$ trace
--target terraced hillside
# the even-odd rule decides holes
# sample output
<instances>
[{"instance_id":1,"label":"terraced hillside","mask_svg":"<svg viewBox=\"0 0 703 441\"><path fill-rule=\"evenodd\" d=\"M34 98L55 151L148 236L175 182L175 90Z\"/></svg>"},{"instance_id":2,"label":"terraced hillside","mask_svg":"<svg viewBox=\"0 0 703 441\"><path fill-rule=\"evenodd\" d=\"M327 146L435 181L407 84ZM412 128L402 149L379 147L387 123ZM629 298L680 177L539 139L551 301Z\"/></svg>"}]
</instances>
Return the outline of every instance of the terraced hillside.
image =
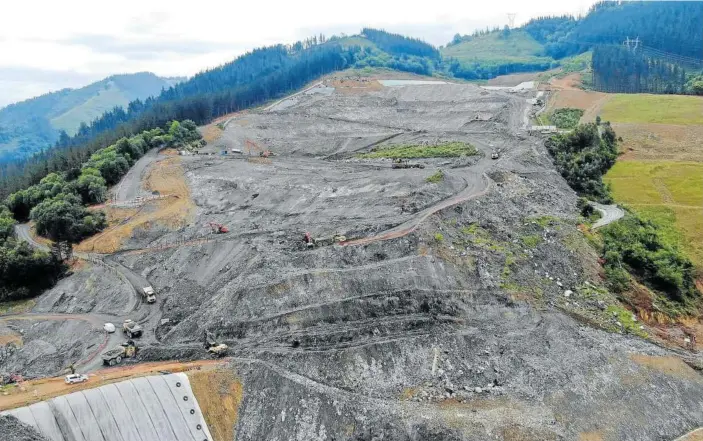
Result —
<instances>
[{"instance_id":1,"label":"terraced hillside","mask_svg":"<svg viewBox=\"0 0 703 441\"><path fill-rule=\"evenodd\" d=\"M602 288L598 258L579 229L575 194L552 166L541 139L528 135L525 122L536 92L491 91L466 83L382 81L339 74L264 109L231 115L221 123L222 135L197 154L178 157L190 191L182 195L195 205L193 219L177 226L158 220L135 227L120 251L104 259L112 281L90 278L95 267L81 268L36 302L44 308L79 308L92 318L104 295L121 305L120 319L127 311L146 328L138 361L204 358L203 335L207 330L229 346L231 379L217 387L228 396L216 432L242 440L278 439L409 440L673 439L703 424L702 377L687 364L700 362L696 354L667 349L641 338L651 330L636 324L615 297ZM34 347L33 359L18 349L2 356L0 364L27 369L41 348L61 347L66 338L58 333L46 337L25 334L24 345ZM157 304L130 306L130 283L120 283L122 270L143 278L157 291ZM414 157L405 164L365 153L411 149ZM448 152L447 145L466 146L459 156L423 157L422 150ZM160 154L131 177L137 179L169 157ZM209 222L226 225L228 233L213 234ZM56 349L51 356L57 366L69 364ZM4 327L17 330L18 321L3 317ZM143 211L159 210L160 205L146 204ZM115 286L112 293L103 292L104 283ZM305 232L315 240L308 247ZM73 354L92 350L75 347Z\"/></svg>"}]
</instances>

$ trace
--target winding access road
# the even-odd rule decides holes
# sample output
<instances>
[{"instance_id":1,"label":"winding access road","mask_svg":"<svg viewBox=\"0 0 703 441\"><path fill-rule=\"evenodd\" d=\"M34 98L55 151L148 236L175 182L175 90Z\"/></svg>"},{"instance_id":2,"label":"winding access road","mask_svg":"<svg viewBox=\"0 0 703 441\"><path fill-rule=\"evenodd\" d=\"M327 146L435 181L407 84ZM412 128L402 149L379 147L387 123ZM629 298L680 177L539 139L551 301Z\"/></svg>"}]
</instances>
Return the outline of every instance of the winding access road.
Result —
<instances>
[{"instance_id":1,"label":"winding access road","mask_svg":"<svg viewBox=\"0 0 703 441\"><path fill-rule=\"evenodd\" d=\"M597 210L603 215L598 221L593 224L592 229L597 229L607 225L620 219L624 217L625 211L621 208L616 205L606 205L594 202L589 203Z\"/></svg>"},{"instance_id":2,"label":"winding access road","mask_svg":"<svg viewBox=\"0 0 703 441\"><path fill-rule=\"evenodd\" d=\"M32 314L12 315L0 317L0 321L21 320L83 320L88 322L97 329L102 329L105 322L114 322L118 328L125 319L130 318L139 322L145 329L144 338L152 334L149 330L154 328L155 324L158 320L158 307L154 305L148 305L141 301L141 289L150 285L147 279L136 273L118 261L114 256L90 253L74 252L75 256L81 259L105 266L116 273L129 287L129 303L124 310L128 315L78 314ZM118 203L136 198L141 190L142 177L149 166L158 159L158 149L152 149L134 165L121 181L115 190L115 198ZM98 348L88 354L76 364L82 372L91 372L102 368L102 360L99 355L108 347L116 346L124 340L120 331L111 334L105 333L105 338ZM26 242L34 248L48 253L50 249L46 244L39 242L32 236L29 223L15 225L15 232L18 239Z\"/></svg>"},{"instance_id":3,"label":"winding access road","mask_svg":"<svg viewBox=\"0 0 703 441\"><path fill-rule=\"evenodd\" d=\"M133 165L125 176L121 180L118 184L115 190L115 202L123 202L135 199L139 196L141 188L141 184L144 173L151 164L158 159L158 149L152 149L143 156Z\"/></svg>"}]
</instances>

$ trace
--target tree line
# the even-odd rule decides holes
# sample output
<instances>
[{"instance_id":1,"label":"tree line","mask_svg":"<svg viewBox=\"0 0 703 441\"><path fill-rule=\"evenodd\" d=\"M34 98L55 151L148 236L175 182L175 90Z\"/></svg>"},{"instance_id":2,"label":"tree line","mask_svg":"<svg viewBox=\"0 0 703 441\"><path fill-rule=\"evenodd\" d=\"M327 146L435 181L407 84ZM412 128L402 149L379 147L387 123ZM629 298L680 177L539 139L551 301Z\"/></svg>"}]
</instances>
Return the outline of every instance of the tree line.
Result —
<instances>
[{"instance_id":1,"label":"tree line","mask_svg":"<svg viewBox=\"0 0 703 441\"><path fill-rule=\"evenodd\" d=\"M594 89L605 92L640 93L660 93L673 94L696 93L688 84L686 70L677 63L673 63L661 58L648 56L642 51L621 46L598 46L594 49L592 59L592 81Z\"/></svg>"}]
</instances>

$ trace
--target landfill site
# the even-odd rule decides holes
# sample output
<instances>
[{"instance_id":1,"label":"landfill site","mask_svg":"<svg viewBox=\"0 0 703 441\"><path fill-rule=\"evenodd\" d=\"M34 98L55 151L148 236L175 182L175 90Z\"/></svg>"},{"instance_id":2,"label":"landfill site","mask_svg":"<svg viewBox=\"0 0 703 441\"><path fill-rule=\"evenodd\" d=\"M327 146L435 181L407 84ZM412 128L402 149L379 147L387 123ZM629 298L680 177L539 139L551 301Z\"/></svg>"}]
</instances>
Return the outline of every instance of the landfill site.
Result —
<instances>
[{"instance_id":1,"label":"landfill site","mask_svg":"<svg viewBox=\"0 0 703 441\"><path fill-rule=\"evenodd\" d=\"M605 290L597 254L578 225L577 196L554 168L539 131L531 130L530 119L543 100L534 84L490 88L401 76L356 77L340 72L268 106L231 115L203 128L217 133L199 152L153 152L141 159L114 191L114 200L134 210L113 231L138 221L107 252L99 242L114 233L108 231L74 253L82 264L27 308L0 316L0 372L21 376L20 387L0 389L0 434L3 441L300 440L513 440L693 440L703 423L703 364L697 354L662 342L644 325L638 328L645 337L625 332L610 308L618 300ZM463 156L393 160L372 155L400 146L437 147L453 143L467 147ZM181 194L152 201L153 186L162 169ZM38 247L44 246L28 226L18 226L19 235ZM63 384L69 370L77 384Z\"/></svg>"}]
</instances>

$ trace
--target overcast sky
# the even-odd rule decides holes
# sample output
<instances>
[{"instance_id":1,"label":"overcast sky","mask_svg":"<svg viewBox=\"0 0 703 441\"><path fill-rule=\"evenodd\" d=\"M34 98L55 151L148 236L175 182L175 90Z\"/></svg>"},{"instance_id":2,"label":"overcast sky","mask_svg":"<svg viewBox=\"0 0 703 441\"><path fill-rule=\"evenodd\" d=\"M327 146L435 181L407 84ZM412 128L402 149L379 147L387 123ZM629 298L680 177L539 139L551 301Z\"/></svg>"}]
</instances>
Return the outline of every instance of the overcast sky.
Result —
<instances>
[{"instance_id":1,"label":"overcast sky","mask_svg":"<svg viewBox=\"0 0 703 441\"><path fill-rule=\"evenodd\" d=\"M66 87L79 87L113 74L150 71L163 76L189 76L202 70L222 64L255 47L278 43L291 43L314 34L356 34L364 26L376 27L424 39L436 45L446 44L456 33L469 33L478 28L507 24L507 13L517 13L516 24L520 24L535 16L586 12L594 0L489 0L437 0L420 2L393 0L354 0L346 1L296 0L230 1L128 0L105 2L93 0L4 1L0 18L0 106Z\"/></svg>"}]
</instances>

